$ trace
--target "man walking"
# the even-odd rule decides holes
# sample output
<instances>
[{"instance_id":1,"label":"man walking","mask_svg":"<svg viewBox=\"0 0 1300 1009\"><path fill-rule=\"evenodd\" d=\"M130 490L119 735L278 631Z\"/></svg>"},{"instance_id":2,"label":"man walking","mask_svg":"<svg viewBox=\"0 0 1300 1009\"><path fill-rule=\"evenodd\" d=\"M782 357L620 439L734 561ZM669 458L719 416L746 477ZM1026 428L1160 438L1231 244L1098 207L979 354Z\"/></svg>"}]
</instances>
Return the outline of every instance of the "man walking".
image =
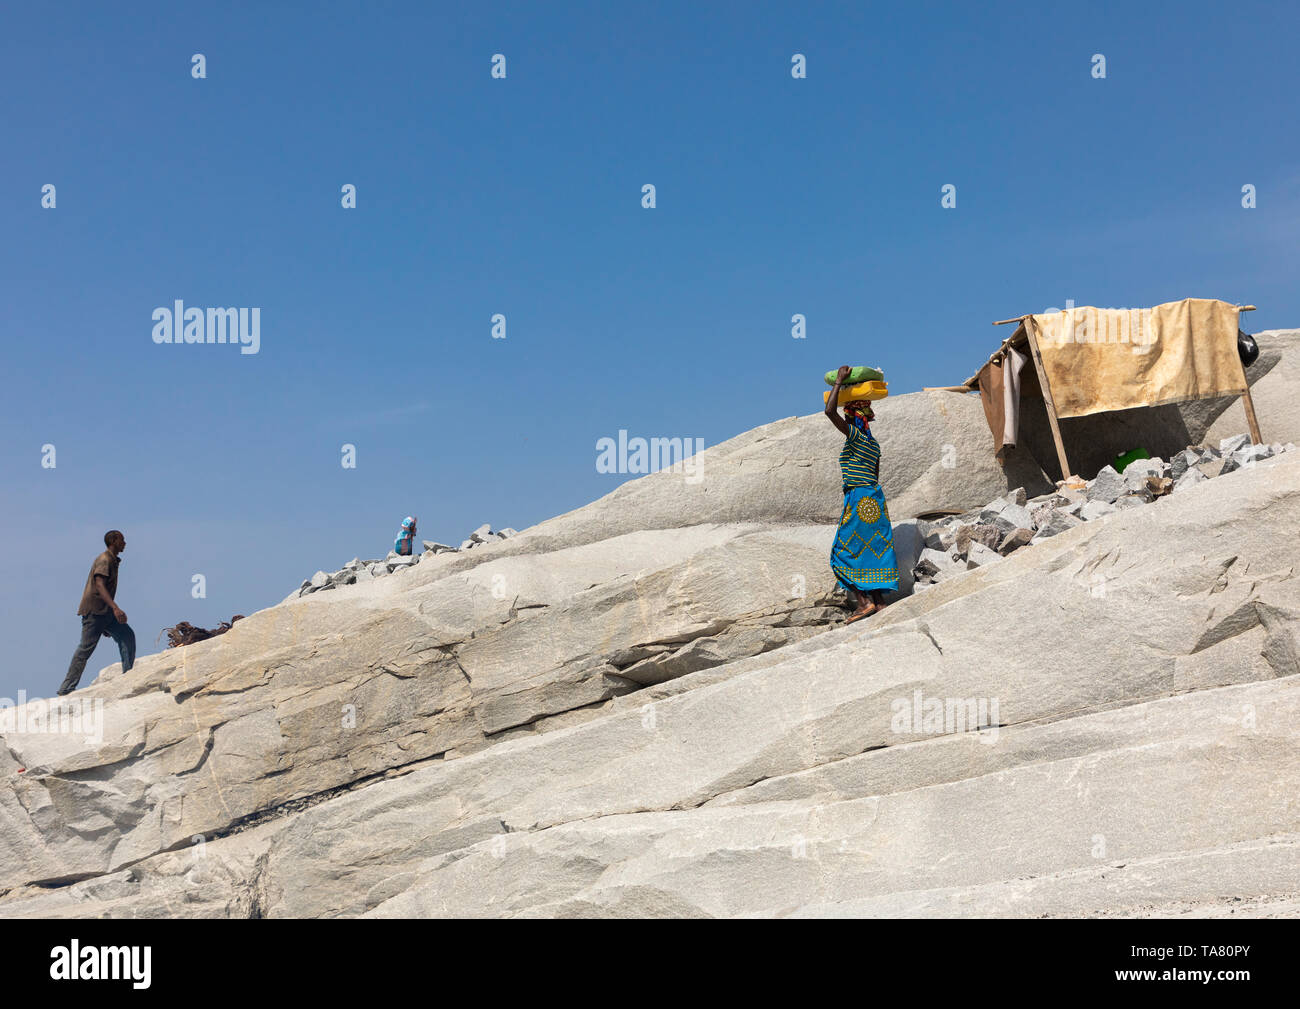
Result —
<instances>
[{"instance_id":1,"label":"man walking","mask_svg":"<svg viewBox=\"0 0 1300 1009\"><path fill-rule=\"evenodd\" d=\"M134 633L127 623L127 615L115 603L120 555L125 548L125 538L119 530L111 530L103 536L107 549L96 558L89 573L78 610L82 620L81 640L70 663L66 678L58 691L58 695L65 695L76 689L87 662L97 645L101 635L111 636L118 645L124 674L134 665L136 641Z\"/></svg>"}]
</instances>

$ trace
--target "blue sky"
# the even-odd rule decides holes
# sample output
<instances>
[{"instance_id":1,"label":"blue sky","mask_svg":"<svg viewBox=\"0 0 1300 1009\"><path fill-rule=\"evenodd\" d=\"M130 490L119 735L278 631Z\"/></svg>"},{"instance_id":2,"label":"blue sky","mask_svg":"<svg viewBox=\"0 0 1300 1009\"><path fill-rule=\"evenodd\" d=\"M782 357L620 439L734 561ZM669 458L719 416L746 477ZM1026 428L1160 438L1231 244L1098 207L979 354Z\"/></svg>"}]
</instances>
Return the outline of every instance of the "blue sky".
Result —
<instances>
[{"instance_id":1,"label":"blue sky","mask_svg":"<svg viewBox=\"0 0 1300 1009\"><path fill-rule=\"evenodd\" d=\"M480 522L520 528L590 501L628 477L597 473L595 441L618 433L720 441L773 419L820 410L821 373L843 362L881 365L896 393L964 380L993 346L992 320L1066 303L1135 308L1194 295L1257 304L1248 329L1300 326L1300 154L1293 55L1300 17L1293 5L690 3L634 4L103 4L7 5L0 18L4 152L0 165L4 342L0 494L11 562L0 614L0 696L52 694L77 641L76 601L106 527L128 534L118 596L147 654L162 626L184 620L206 625L277 602L311 572L387 551L403 514L419 514L422 536L457 543ZM153 344L151 312L173 303L261 308L261 349ZM104 640L82 679L117 658ZM792 314L807 316L807 339L790 338ZM792 54L807 56L807 79L790 77ZM340 466L342 444L357 445L357 469ZM340 208L343 184L357 186L357 209ZM507 316L507 339L490 338L493 314ZM207 599L190 597L192 574L206 575ZM507 78L490 77L492 54L506 55ZM1242 185L1257 187L1257 209L1241 208ZM57 186L57 209L40 207L44 184ZM192 54L205 54L207 79L191 77ZM657 186L657 208L641 208L644 183ZM943 185L957 186L957 208L940 207ZM41 468L42 445L56 446L56 469ZM1106 56L1106 79L1091 76L1093 53Z\"/></svg>"}]
</instances>

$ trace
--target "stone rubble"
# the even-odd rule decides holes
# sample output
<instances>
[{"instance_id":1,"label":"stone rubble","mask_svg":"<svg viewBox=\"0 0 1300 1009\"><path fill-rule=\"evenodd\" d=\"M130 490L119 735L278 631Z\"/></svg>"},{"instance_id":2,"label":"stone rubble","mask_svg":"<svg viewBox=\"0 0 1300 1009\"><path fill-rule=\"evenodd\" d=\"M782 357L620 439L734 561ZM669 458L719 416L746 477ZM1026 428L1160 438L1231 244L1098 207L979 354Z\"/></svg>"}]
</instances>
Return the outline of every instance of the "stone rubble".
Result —
<instances>
[{"instance_id":1,"label":"stone rubble","mask_svg":"<svg viewBox=\"0 0 1300 1009\"><path fill-rule=\"evenodd\" d=\"M479 546L501 541L517 534L515 529L508 527L494 532L489 523L479 526L459 547L422 539L423 554L402 556L391 549L384 559L362 560L356 557L332 573L318 571L309 579L303 581L294 595L301 596L342 586L366 582L415 565L421 561L445 553L457 553Z\"/></svg>"},{"instance_id":2,"label":"stone rubble","mask_svg":"<svg viewBox=\"0 0 1300 1009\"><path fill-rule=\"evenodd\" d=\"M1087 522L1102 519L1273 456L1296 449L1294 443L1252 445L1249 435L1241 434L1222 439L1217 448L1207 445L1192 446L1178 453L1168 462L1158 457L1134 460L1121 474L1108 464L1090 481L1069 480L1054 491L1030 499L1020 487L979 510L930 521L917 520L918 532L925 543L912 570L916 591L966 571L996 562L1023 546L1039 542Z\"/></svg>"}]
</instances>

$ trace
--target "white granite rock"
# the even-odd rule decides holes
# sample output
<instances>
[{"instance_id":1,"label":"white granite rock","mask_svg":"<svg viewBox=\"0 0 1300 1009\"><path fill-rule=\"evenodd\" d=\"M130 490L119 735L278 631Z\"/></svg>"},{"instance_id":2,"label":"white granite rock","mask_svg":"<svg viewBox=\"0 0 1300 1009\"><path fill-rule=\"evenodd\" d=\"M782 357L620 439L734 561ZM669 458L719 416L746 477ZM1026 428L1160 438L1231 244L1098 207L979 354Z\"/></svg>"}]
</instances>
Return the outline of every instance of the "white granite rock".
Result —
<instances>
[{"instance_id":1,"label":"white granite rock","mask_svg":"<svg viewBox=\"0 0 1300 1009\"><path fill-rule=\"evenodd\" d=\"M1126 490L1126 482L1124 476L1108 465L1104 467L1089 484L1086 495L1087 501L1102 501L1110 504Z\"/></svg>"},{"instance_id":2,"label":"white granite rock","mask_svg":"<svg viewBox=\"0 0 1300 1009\"><path fill-rule=\"evenodd\" d=\"M622 529L609 497L494 546L379 578L392 559L356 569L357 585L319 590L248 616L218 638L140 658L127 676L113 667L72 697L104 700L102 736L6 730L0 752L0 914L10 917L211 915L244 917L437 916L1159 915L1186 901L1201 914L1295 898L1300 836L1300 763L1295 759L1300 707L1300 457L1285 452L1215 479L1190 465L1170 497L1085 523L1042 501L1039 534L1003 559L968 531L966 567L850 626L839 625L827 557L840 504L814 522L774 517L794 501L719 498L717 515L660 473L631 483L614 504L643 503L648 528ZM734 473L800 444L800 428L774 424L714 459ZM925 528L896 514L901 565L957 566L923 547ZM1007 490L1004 485L956 506L978 509ZM930 474L904 483L919 503Z\"/></svg>"},{"instance_id":3,"label":"white granite rock","mask_svg":"<svg viewBox=\"0 0 1300 1009\"><path fill-rule=\"evenodd\" d=\"M1079 513L1079 518L1085 521L1092 521L1114 513L1117 509L1114 505L1098 500L1085 503Z\"/></svg>"}]
</instances>

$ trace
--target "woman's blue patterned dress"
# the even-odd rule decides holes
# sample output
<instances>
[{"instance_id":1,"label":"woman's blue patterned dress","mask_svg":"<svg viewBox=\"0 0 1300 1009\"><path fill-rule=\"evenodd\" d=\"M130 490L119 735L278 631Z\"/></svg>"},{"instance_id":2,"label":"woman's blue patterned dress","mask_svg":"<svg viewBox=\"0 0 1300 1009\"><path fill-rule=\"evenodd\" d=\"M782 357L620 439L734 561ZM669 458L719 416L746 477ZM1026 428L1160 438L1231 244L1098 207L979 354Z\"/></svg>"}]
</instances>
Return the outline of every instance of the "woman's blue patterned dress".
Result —
<instances>
[{"instance_id":1,"label":"woman's blue patterned dress","mask_svg":"<svg viewBox=\"0 0 1300 1009\"><path fill-rule=\"evenodd\" d=\"M897 590L899 575L893 543L892 528L884 495L878 483L880 447L867 427L852 424L851 429L840 455L844 494L844 505L831 553L831 567L841 585L859 590Z\"/></svg>"}]
</instances>

